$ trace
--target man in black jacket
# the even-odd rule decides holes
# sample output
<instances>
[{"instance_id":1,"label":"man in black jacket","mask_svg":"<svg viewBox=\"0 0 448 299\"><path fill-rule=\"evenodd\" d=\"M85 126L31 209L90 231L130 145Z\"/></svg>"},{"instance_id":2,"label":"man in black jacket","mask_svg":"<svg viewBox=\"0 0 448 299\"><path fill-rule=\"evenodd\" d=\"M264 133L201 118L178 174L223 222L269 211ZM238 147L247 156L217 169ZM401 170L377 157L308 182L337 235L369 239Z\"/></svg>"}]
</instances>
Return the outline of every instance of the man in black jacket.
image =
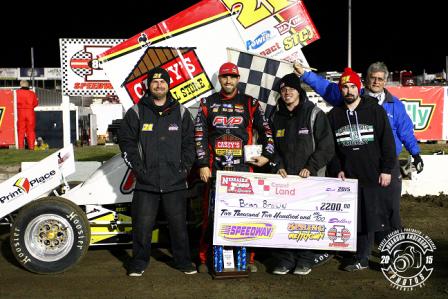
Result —
<instances>
[{"instance_id":1,"label":"man in black jacket","mask_svg":"<svg viewBox=\"0 0 448 299\"><path fill-rule=\"evenodd\" d=\"M391 128L386 113L382 107L377 104L377 100L367 95L359 95L361 87L361 81L358 75L349 68L346 68L340 79L339 86L344 99L345 106L335 107L328 114L336 145L336 155L330 168L333 175L342 179L349 178L358 179L358 196L357 251L354 259L345 265L344 269L351 272L368 268L368 262L373 244L375 232L387 230L392 226L390 216L392 207L388 203L386 188L391 182L391 172L394 167L396 158L395 149L395 144Z\"/></svg>"},{"instance_id":2,"label":"man in black jacket","mask_svg":"<svg viewBox=\"0 0 448 299\"><path fill-rule=\"evenodd\" d=\"M300 79L292 72L282 78L279 85L281 97L278 101L275 113L270 117L276 149L275 156L276 172L283 177L289 175L298 175L305 178L318 175L318 171L324 168L334 155L335 150L331 128L325 113L308 100L305 93L300 85ZM329 254L320 251L285 249L275 249L273 255L277 264L273 271L274 274L283 275L294 269L294 274L303 275L310 273L312 267L327 261L331 258Z\"/></svg>"},{"instance_id":3,"label":"man in black jacket","mask_svg":"<svg viewBox=\"0 0 448 299\"><path fill-rule=\"evenodd\" d=\"M186 201L187 175L195 159L195 152L193 122L189 111L175 100L169 92L170 77L167 71L161 68L154 68L148 72L148 90L140 102L128 110L121 124L119 135L119 143L125 162L133 171L137 179L132 203L133 235L133 256L128 266L128 276L140 276L149 264L152 232L158 211L159 203L162 203L168 223L175 267L186 274L193 274L197 272L191 261L186 221Z\"/></svg>"}]
</instances>

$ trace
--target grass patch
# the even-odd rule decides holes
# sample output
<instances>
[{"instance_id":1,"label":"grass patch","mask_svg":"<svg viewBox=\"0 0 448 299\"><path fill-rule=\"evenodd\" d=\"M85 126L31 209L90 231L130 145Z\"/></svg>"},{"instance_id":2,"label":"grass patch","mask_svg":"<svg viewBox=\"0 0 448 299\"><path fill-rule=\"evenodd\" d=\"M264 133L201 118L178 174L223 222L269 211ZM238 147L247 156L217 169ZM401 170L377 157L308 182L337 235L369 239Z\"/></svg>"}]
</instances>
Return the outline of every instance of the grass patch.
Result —
<instances>
[{"instance_id":1,"label":"grass patch","mask_svg":"<svg viewBox=\"0 0 448 299\"><path fill-rule=\"evenodd\" d=\"M0 149L0 165L14 165L19 164L22 162L28 162L39 161L55 152L58 149L50 149L46 151L31 151L27 150L5 149ZM75 147L74 149L75 161L97 161L101 162L105 161L109 159L115 155L120 152L118 145L113 145L109 146L95 146Z\"/></svg>"}]
</instances>

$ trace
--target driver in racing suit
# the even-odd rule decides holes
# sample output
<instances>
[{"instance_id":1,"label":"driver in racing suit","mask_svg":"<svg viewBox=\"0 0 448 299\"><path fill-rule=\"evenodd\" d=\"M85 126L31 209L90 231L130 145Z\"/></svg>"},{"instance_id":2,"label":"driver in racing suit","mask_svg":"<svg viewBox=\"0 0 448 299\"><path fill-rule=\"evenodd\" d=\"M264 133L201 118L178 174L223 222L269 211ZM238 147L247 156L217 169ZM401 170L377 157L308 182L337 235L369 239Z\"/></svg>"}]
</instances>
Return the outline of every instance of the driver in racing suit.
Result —
<instances>
[{"instance_id":1,"label":"driver in racing suit","mask_svg":"<svg viewBox=\"0 0 448 299\"><path fill-rule=\"evenodd\" d=\"M272 160L274 152L274 144L271 130L258 101L250 96L240 93L237 88L239 81L239 73L238 68L235 64L227 62L220 67L218 77L221 87L221 91L213 94L206 98L202 99L195 123L195 141L201 180L208 183L205 193L202 206L203 220L199 252L200 263L199 272L208 272L206 264L209 246L212 239L214 195L214 182L217 170L225 170L249 172L253 172L253 165L261 167ZM244 145L253 145L253 128L258 132L258 142L262 144L262 152L261 156L254 157L250 165L244 163ZM248 267L252 272L256 271L253 252L251 252Z\"/></svg>"}]
</instances>

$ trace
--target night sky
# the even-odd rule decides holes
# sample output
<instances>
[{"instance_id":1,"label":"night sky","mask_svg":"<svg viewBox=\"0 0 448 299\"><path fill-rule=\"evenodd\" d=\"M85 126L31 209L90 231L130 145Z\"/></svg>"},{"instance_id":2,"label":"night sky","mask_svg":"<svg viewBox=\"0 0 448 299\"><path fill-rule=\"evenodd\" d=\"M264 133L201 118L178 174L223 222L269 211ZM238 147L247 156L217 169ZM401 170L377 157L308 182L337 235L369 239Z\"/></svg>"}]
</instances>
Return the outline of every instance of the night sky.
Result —
<instances>
[{"instance_id":1,"label":"night sky","mask_svg":"<svg viewBox=\"0 0 448 299\"><path fill-rule=\"evenodd\" d=\"M187 8L198 1L176 1L172 0L154 1L123 1L118 5L91 0L93 1L76 1L65 2L63 10L57 3L46 4L42 1L8 3L8 11L3 9L0 21L2 41L0 51L0 67L31 67L30 48L34 47L35 67L60 67L59 46L59 38L128 38L149 27ZM384 0L367 1L352 0L352 68L363 74L370 63L376 61L384 61L391 71L407 69L419 75L424 69L429 73L439 72L446 67L446 57L448 53L445 39L447 29L445 12L441 2L424 1L419 4L409 4L410 1ZM322 38L302 49L310 65L321 71L342 71L347 64L348 0L303 0Z\"/></svg>"}]
</instances>

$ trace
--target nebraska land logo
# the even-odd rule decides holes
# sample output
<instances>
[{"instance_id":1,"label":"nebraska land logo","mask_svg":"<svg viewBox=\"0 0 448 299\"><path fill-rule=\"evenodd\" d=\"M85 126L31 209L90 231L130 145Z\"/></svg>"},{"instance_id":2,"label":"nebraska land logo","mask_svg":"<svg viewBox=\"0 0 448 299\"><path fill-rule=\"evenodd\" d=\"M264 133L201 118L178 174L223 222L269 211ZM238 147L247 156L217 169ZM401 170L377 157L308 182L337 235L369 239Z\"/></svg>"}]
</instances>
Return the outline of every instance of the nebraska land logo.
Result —
<instances>
[{"instance_id":1,"label":"nebraska land logo","mask_svg":"<svg viewBox=\"0 0 448 299\"><path fill-rule=\"evenodd\" d=\"M421 99L409 99L403 98L399 100L401 100L405 106L407 113L411 119L414 125L414 131L424 131L428 128L435 110L437 104L423 104Z\"/></svg>"},{"instance_id":2,"label":"nebraska land logo","mask_svg":"<svg viewBox=\"0 0 448 299\"><path fill-rule=\"evenodd\" d=\"M253 194L253 191L250 179L244 177L238 176L233 176L223 175L221 178L221 183L220 181L221 186L227 186L227 193L234 193L249 194Z\"/></svg>"},{"instance_id":3,"label":"nebraska land logo","mask_svg":"<svg viewBox=\"0 0 448 299\"><path fill-rule=\"evenodd\" d=\"M187 102L205 93L213 88L209 79L193 48L150 47L145 52L128 75L122 84L134 103L137 103L145 93L148 87L147 80L147 72L156 67L160 67L168 71L171 81L169 85L170 89L171 95L181 103Z\"/></svg>"},{"instance_id":4,"label":"nebraska land logo","mask_svg":"<svg viewBox=\"0 0 448 299\"><path fill-rule=\"evenodd\" d=\"M402 231L397 230L391 233L382 241L379 247L381 254L381 259L380 263L383 274L393 287L403 291L412 290L415 286L423 287L424 283L429 277L433 270L435 245L431 239L417 230L404 228Z\"/></svg>"}]
</instances>

